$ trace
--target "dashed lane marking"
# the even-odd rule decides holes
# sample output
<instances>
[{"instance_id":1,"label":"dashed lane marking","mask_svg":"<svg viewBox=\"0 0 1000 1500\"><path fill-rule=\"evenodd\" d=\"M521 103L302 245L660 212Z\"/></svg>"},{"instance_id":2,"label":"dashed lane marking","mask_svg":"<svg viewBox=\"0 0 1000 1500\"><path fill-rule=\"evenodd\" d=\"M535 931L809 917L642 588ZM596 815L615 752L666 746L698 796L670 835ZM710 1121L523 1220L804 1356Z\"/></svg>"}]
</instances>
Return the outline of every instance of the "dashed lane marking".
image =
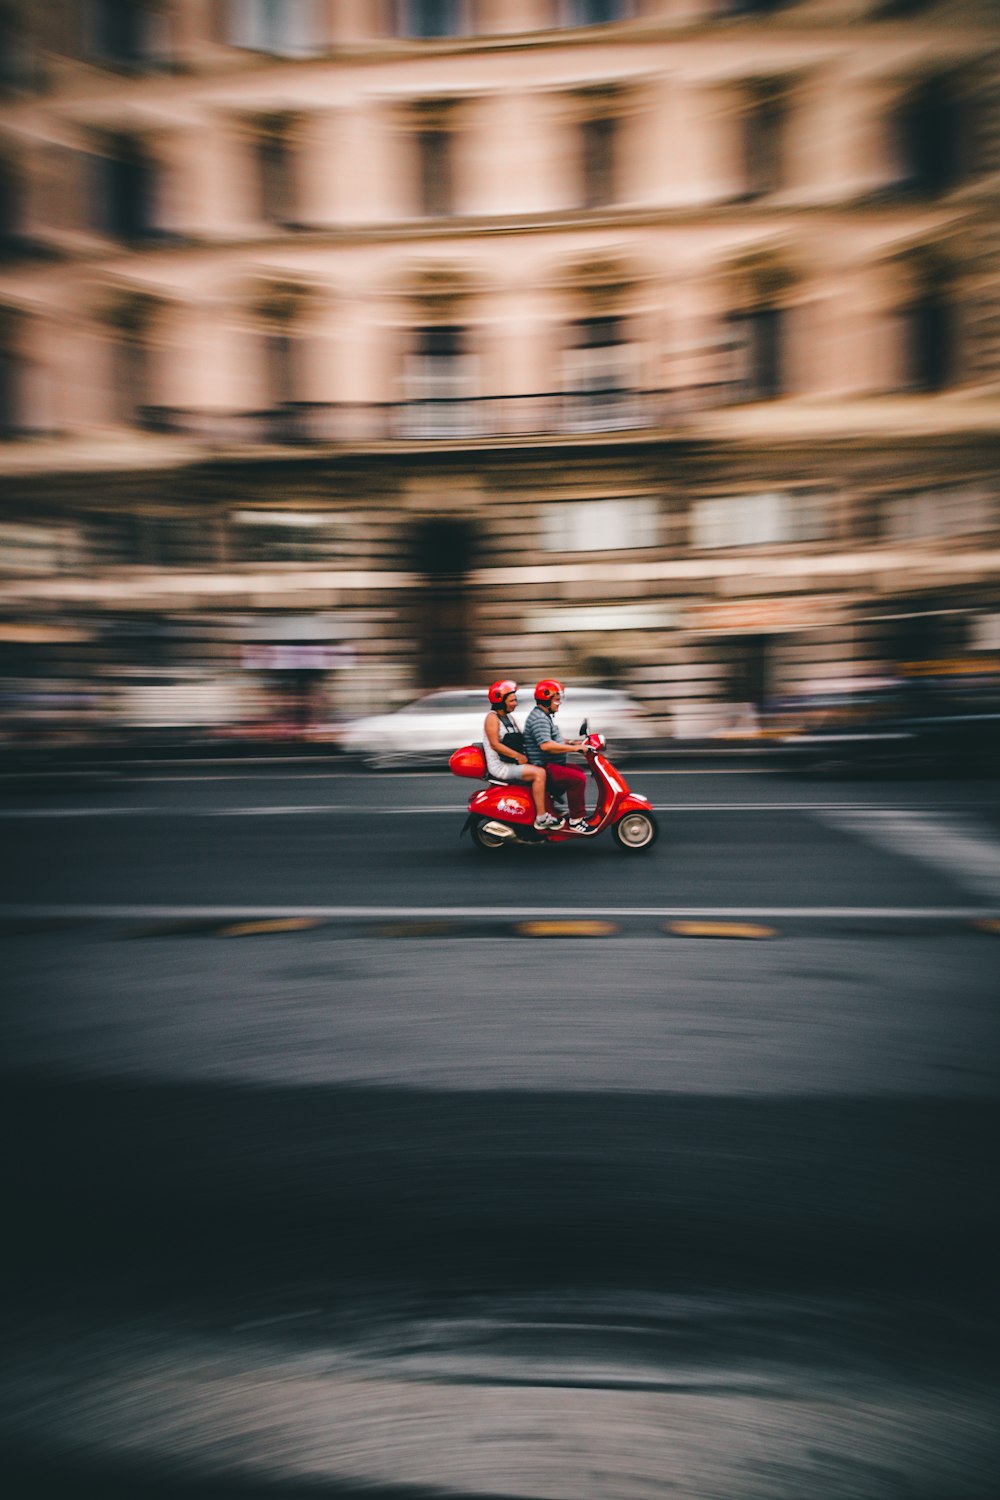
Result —
<instances>
[{"instance_id":1,"label":"dashed lane marking","mask_svg":"<svg viewBox=\"0 0 1000 1500\"><path fill-rule=\"evenodd\" d=\"M227 937L239 937L303 931L312 929L319 925L316 919L297 917L286 917L277 919L257 920L232 924L215 929L215 935Z\"/></svg>"},{"instance_id":2,"label":"dashed lane marking","mask_svg":"<svg viewBox=\"0 0 1000 1500\"><path fill-rule=\"evenodd\" d=\"M517 924L515 931L519 936L548 938L553 937L600 937L615 935L619 931L614 923L604 920L554 920L534 920Z\"/></svg>"},{"instance_id":3,"label":"dashed lane marking","mask_svg":"<svg viewBox=\"0 0 1000 1500\"><path fill-rule=\"evenodd\" d=\"M734 939L763 939L775 937L777 933L773 927L744 922L694 921L674 921L665 925L664 930L673 935L683 937L700 937Z\"/></svg>"},{"instance_id":4,"label":"dashed lane marking","mask_svg":"<svg viewBox=\"0 0 1000 1500\"><path fill-rule=\"evenodd\" d=\"M970 931L1000 936L1000 908L793 908L749 910L633 909L604 910L601 916L561 912L531 916L507 909L449 908L423 912L412 909L331 907L281 914L280 909L228 910L115 906L109 907L22 909L0 906L0 937L15 939L62 931L111 927L110 937L125 941L158 938L290 937L323 929L331 939L473 940L487 938L540 939L653 938L761 940L813 931L896 937ZM763 917L782 924L780 928L749 919Z\"/></svg>"}]
</instances>

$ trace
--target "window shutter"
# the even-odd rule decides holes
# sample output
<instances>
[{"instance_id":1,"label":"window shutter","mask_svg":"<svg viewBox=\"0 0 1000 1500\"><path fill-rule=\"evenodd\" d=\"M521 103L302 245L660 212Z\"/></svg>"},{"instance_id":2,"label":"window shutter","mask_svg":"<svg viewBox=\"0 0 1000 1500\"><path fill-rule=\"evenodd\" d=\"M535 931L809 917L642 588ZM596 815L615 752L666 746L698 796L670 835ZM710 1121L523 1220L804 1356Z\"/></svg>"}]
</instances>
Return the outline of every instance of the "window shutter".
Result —
<instances>
[{"instance_id":1,"label":"window shutter","mask_svg":"<svg viewBox=\"0 0 1000 1500\"><path fill-rule=\"evenodd\" d=\"M732 401L748 400L751 377L750 329L748 319L745 314L732 314L721 321L718 338L718 356L717 365L719 382Z\"/></svg>"},{"instance_id":2,"label":"window shutter","mask_svg":"<svg viewBox=\"0 0 1000 1500\"><path fill-rule=\"evenodd\" d=\"M287 56L308 56L322 50L322 10L319 0L285 0L280 9L280 38L276 50Z\"/></svg>"},{"instance_id":3,"label":"window shutter","mask_svg":"<svg viewBox=\"0 0 1000 1500\"><path fill-rule=\"evenodd\" d=\"M982 89L971 102L972 119L971 132L972 171L978 175L1000 175L1000 85L993 84Z\"/></svg>"},{"instance_id":4,"label":"window shutter","mask_svg":"<svg viewBox=\"0 0 1000 1500\"><path fill-rule=\"evenodd\" d=\"M461 34L464 8L459 0L397 0L397 30L400 35L418 39L428 39Z\"/></svg>"},{"instance_id":5,"label":"window shutter","mask_svg":"<svg viewBox=\"0 0 1000 1500\"><path fill-rule=\"evenodd\" d=\"M49 4L32 6L32 45L41 52L50 52L64 57L78 55L82 50L81 36L83 21L81 9L82 0L49 0ZM37 70L39 60L36 54L32 59L32 71Z\"/></svg>"},{"instance_id":6,"label":"window shutter","mask_svg":"<svg viewBox=\"0 0 1000 1500\"><path fill-rule=\"evenodd\" d=\"M233 46L250 50L258 50L262 42L261 12L258 0L221 0L225 5L225 39Z\"/></svg>"},{"instance_id":7,"label":"window shutter","mask_svg":"<svg viewBox=\"0 0 1000 1500\"><path fill-rule=\"evenodd\" d=\"M102 0L79 0L80 29L79 34L81 54L86 57L91 58L103 56L104 34L104 9Z\"/></svg>"},{"instance_id":8,"label":"window shutter","mask_svg":"<svg viewBox=\"0 0 1000 1500\"><path fill-rule=\"evenodd\" d=\"M41 231L70 230L90 227L93 221L88 198L92 183L90 159L86 153L70 147L47 144L39 148L34 161L29 209L29 227Z\"/></svg>"},{"instance_id":9,"label":"window shutter","mask_svg":"<svg viewBox=\"0 0 1000 1500\"><path fill-rule=\"evenodd\" d=\"M180 175L176 167L163 159L161 147L161 155L155 164L149 163L146 169L148 200L148 227L166 234L177 234L181 228L181 208L182 200Z\"/></svg>"},{"instance_id":10,"label":"window shutter","mask_svg":"<svg viewBox=\"0 0 1000 1500\"><path fill-rule=\"evenodd\" d=\"M172 11L157 8L147 10L145 14L142 41L143 56L159 68L169 68L175 60L176 46L175 28L177 23L176 14Z\"/></svg>"},{"instance_id":11,"label":"window shutter","mask_svg":"<svg viewBox=\"0 0 1000 1500\"><path fill-rule=\"evenodd\" d=\"M214 42L221 43L231 42L232 38L230 33L232 12L240 0L207 0L209 38Z\"/></svg>"},{"instance_id":12,"label":"window shutter","mask_svg":"<svg viewBox=\"0 0 1000 1500\"><path fill-rule=\"evenodd\" d=\"M55 427L54 415L53 384L49 367L33 358L24 362L22 373L22 407L20 424L24 430L37 434L51 433Z\"/></svg>"},{"instance_id":13,"label":"window shutter","mask_svg":"<svg viewBox=\"0 0 1000 1500\"><path fill-rule=\"evenodd\" d=\"M85 200L89 207L88 221L90 227L101 233L110 234L115 233L114 188L115 163L109 157L88 153L85 159L85 171L89 181L85 195Z\"/></svg>"},{"instance_id":14,"label":"window shutter","mask_svg":"<svg viewBox=\"0 0 1000 1500\"><path fill-rule=\"evenodd\" d=\"M964 383L976 385L996 382L1000 377L1000 283L975 289L963 303L960 317L959 340L960 377Z\"/></svg>"},{"instance_id":15,"label":"window shutter","mask_svg":"<svg viewBox=\"0 0 1000 1500\"><path fill-rule=\"evenodd\" d=\"M19 424L19 362L14 353L8 348L0 344L0 436L9 436L15 433Z\"/></svg>"}]
</instances>

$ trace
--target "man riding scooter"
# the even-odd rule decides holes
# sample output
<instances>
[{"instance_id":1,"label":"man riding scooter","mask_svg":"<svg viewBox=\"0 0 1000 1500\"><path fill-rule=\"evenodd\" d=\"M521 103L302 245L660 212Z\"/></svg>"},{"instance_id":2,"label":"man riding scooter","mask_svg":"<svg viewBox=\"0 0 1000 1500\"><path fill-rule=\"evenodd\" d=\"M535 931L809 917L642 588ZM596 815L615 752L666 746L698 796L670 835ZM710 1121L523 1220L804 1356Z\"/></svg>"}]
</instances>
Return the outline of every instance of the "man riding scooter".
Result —
<instances>
[{"instance_id":1,"label":"man riding scooter","mask_svg":"<svg viewBox=\"0 0 1000 1500\"><path fill-rule=\"evenodd\" d=\"M524 750L530 764L544 767L553 798L565 794L569 804L569 831L585 834L592 831L586 817L585 802L586 772L567 765L567 753L583 753L587 743L581 740L565 741L555 718L564 697L563 684L556 679L542 679L535 687L535 707L528 716L524 731Z\"/></svg>"}]
</instances>

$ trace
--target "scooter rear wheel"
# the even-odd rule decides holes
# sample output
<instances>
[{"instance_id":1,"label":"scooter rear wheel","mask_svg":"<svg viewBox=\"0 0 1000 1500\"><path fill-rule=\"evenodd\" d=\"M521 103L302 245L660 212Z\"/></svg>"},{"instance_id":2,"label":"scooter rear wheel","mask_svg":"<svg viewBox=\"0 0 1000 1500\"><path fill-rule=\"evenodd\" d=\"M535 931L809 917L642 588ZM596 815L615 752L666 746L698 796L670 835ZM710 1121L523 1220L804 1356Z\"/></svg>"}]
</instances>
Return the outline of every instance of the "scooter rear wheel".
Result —
<instances>
[{"instance_id":1,"label":"scooter rear wheel","mask_svg":"<svg viewBox=\"0 0 1000 1500\"><path fill-rule=\"evenodd\" d=\"M492 832L489 825L491 820L481 818L472 823L470 831L473 843L480 850L491 853L500 849L511 840L499 834Z\"/></svg>"},{"instance_id":2,"label":"scooter rear wheel","mask_svg":"<svg viewBox=\"0 0 1000 1500\"><path fill-rule=\"evenodd\" d=\"M658 825L654 816L650 813L634 811L625 814L612 828L613 837L620 849L630 851L639 851L651 848L658 836Z\"/></svg>"}]
</instances>

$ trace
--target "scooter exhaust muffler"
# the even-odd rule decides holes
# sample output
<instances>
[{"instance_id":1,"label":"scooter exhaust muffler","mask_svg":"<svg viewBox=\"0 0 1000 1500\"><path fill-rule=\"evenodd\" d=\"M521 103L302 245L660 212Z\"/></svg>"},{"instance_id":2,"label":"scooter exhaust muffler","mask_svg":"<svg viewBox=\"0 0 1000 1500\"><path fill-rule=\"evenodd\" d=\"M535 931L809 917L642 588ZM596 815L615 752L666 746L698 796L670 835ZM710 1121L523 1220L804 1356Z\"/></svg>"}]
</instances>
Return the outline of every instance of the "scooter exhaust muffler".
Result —
<instances>
[{"instance_id":1,"label":"scooter exhaust muffler","mask_svg":"<svg viewBox=\"0 0 1000 1500\"><path fill-rule=\"evenodd\" d=\"M505 839L517 839L517 834L513 828L506 824L493 820L489 820L483 824L483 832L493 837Z\"/></svg>"}]
</instances>

